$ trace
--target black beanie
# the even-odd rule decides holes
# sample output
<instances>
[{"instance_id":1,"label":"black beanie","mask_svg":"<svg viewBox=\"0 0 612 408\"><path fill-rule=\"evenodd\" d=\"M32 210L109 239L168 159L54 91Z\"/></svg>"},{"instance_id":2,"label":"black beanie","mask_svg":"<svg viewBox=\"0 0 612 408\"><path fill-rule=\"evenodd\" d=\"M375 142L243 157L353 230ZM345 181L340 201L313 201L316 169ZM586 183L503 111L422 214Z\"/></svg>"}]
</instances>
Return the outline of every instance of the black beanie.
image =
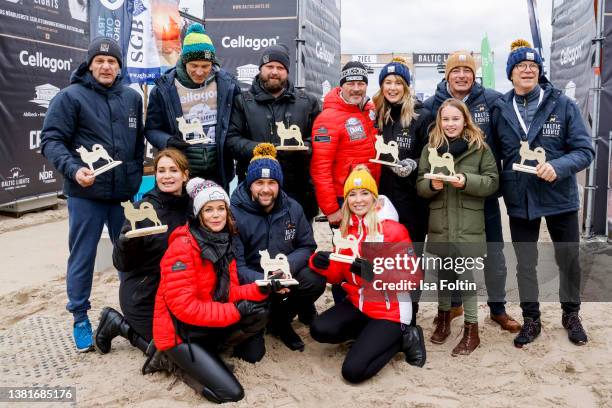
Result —
<instances>
[{"instance_id":1,"label":"black beanie","mask_svg":"<svg viewBox=\"0 0 612 408\"><path fill-rule=\"evenodd\" d=\"M121 47L116 41L111 38L99 36L92 40L88 48L87 55L87 66L91 65L92 60L98 55L104 55L111 56L116 58L121 68L123 64Z\"/></svg>"},{"instance_id":2,"label":"black beanie","mask_svg":"<svg viewBox=\"0 0 612 408\"><path fill-rule=\"evenodd\" d=\"M340 85L341 87L345 82L354 81L364 81L367 85L368 81L368 74L366 66L360 62L356 61L348 61L343 67L341 72Z\"/></svg>"},{"instance_id":3,"label":"black beanie","mask_svg":"<svg viewBox=\"0 0 612 408\"><path fill-rule=\"evenodd\" d=\"M274 45L267 48L263 51L260 61L259 68L264 65L268 63L273 61L281 63L285 67L287 71L289 71L290 65L289 50L285 44L277 44L279 45Z\"/></svg>"}]
</instances>

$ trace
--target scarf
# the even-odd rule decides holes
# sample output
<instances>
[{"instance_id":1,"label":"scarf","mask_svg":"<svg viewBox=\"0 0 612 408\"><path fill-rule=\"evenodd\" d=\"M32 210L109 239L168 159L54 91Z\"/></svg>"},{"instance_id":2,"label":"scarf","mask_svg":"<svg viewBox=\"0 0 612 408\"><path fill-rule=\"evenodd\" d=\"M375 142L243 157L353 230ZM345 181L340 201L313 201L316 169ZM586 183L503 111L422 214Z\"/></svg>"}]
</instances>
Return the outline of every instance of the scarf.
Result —
<instances>
[{"instance_id":1,"label":"scarf","mask_svg":"<svg viewBox=\"0 0 612 408\"><path fill-rule=\"evenodd\" d=\"M229 287L230 283L229 266L231 262L235 257L233 249L231 235L227 232L213 232L202 226L199 219L195 218L189 222L189 230L196 240L200 249L200 255L202 259L210 261L213 265L217 280L216 288L214 289L213 300L220 302L227 302L229 299Z\"/></svg>"},{"instance_id":2,"label":"scarf","mask_svg":"<svg viewBox=\"0 0 612 408\"><path fill-rule=\"evenodd\" d=\"M440 156L445 153L450 153L455 159L462 154L467 150L469 146L466 140L462 137L458 137L450 141L447 139L448 143L443 143L437 150Z\"/></svg>"},{"instance_id":3,"label":"scarf","mask_svg":"<svg viewBox=\"0 0 612 408\"><path fill-rule=\"evenodd\" d=\"M185 64L183 63L182 58L179 58L176 63L176 76L180 83L184 86L190 89L196 89L207 86L211 82L215 79L216 73L218 69L213 64L213 67L210 74L203 84L199 85L193 82L187 73Z\"/></svg>"}]
</instances>

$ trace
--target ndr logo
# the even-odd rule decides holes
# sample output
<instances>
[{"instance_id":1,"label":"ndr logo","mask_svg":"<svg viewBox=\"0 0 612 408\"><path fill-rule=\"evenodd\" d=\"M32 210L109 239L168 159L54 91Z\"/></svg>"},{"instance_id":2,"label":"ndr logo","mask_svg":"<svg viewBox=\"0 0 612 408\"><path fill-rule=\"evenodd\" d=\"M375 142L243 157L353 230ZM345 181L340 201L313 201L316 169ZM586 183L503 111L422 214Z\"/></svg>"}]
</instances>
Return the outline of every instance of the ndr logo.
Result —
<instances>
[{"instance_id":1,"label":"ndr logo","mask_svg":"<svg viewBox=\"0 0 612 408\"><path fill-rule=\"evenodd\" d=\"M240 35L237 38L233 38L229 36L222 37L222 46L226 48L250 48L255 51L274 45L276 45L279 39L279 35L273 38L251 38Z\"/></svg>"}]
</instances>

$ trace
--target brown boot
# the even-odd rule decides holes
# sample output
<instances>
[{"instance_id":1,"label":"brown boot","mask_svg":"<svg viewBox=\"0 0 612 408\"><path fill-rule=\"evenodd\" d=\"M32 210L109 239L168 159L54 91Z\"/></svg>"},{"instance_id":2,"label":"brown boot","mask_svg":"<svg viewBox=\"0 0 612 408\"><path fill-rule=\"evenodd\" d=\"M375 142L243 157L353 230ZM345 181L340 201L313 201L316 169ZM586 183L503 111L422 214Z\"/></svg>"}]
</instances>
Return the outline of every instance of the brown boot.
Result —
<instances>
[{"instance_id":1,"label":"brown boot","mask_svg":"<svg viewBox=\"0 0 612 408\"><path fill-rule=\"evenodd\" d=\"M461 306L451 307L450 312L450 319L451 321L457 317L462 316L464 313L463 305L459 305ZM434 316L433 324L435 325L437 324L438 316L436 316L435 318Z\"/></svg>"},{"instance_id":2,"label":"brown boot","mask_svg":"<svg viewBox=\"0 0 612 408\"><path fill-rule=\"evenodd\" d=\"M521 329L521 324L519 323L509 315L505 312L498 315L491 313L490 316L491 320L497 323L504 330L508 331L512 333L518 333Z\"/></svg>"},{"instance_id":3,"label":"brown boot","mask_svg":"<svg viewBox=\"0 0 612 408\"><path fill-rule=\"evenodd\" d=\"M438 310L437 321L435 330L430 339L431 342L437 344L443 344L451 333L450 323L451 319L451 311L444 311Z\"/></svg>"},{"instance_id":4,"label":"brown boot","mask_svg":"<svg viewBox=\"0 0 612 408\"><path fill-rule=\"evenodd\" d=\"M480 342L478 331L478 323L469 323L465 322L464 327L463 336L461 340L457 345L452 351L452 356L463 355L469 355L479 346Z\"/></svg>"}]
</instances>

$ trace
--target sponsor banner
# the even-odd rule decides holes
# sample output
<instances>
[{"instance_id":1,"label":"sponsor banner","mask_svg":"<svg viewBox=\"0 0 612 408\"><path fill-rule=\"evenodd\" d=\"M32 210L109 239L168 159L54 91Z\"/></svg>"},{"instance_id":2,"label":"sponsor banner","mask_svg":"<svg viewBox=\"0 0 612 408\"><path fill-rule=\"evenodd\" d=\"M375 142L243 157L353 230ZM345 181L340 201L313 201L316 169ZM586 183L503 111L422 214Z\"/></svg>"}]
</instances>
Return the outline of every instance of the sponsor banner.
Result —
<instances>
[{"instance_id":1,"label":"sponsor banner","mask_svg":"<svg viewBox=\"0 0 612 408\"><path fill-rule=\"evenodd\" d=\"M413 53L413 65L423 65L436 66L440 64L446 64L447 59L450 54L446 53Z\"/></svg>"},{"instance_id":2,"label":"sponsor banner","mask_svg":"<svg viewBox=\"0 0 612 408\"><path fill-rule=\"evenodd\" d=\"M297 17L297 0L205 0L205 13L206 21L211 21L211 19L221 19L268 18Z\"/></svg>"},{"instance_id":3,"label":"sponsor banner","mask_svg":"<svg viewBox=\"0 0 612 408\"><path fill-rule=\"evenodd\" d=\"M135 0L132 21L130 38L126 62L129 82L134 83L151 83L160 76L160 60L157 45L157 41L153 30L152 9L151 0Z\"/></svg>"}]
</instances>

